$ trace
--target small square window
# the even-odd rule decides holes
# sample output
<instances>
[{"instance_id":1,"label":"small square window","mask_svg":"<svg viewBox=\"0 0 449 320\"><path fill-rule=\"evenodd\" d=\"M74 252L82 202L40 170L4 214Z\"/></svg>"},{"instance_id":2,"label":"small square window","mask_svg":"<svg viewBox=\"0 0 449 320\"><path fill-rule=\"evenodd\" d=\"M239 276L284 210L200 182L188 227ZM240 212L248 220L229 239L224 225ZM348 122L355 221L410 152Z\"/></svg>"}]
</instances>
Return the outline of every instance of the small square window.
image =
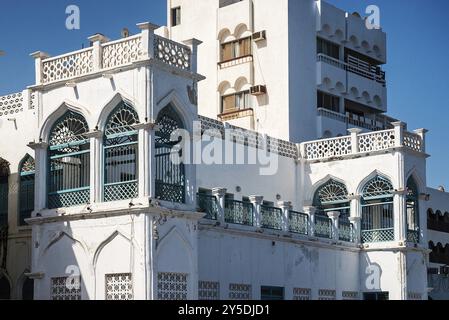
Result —
<instances>
[{"instance_id":1,"label":"small square window","mask_svg":"<svg viewBox=\"0 0 449 320\"><path fill-rule=\"evenodd\" d=\"M181 7L171 8L171 14L172 26L176 26L181 24Z\"/></svg>"}]
</instances>

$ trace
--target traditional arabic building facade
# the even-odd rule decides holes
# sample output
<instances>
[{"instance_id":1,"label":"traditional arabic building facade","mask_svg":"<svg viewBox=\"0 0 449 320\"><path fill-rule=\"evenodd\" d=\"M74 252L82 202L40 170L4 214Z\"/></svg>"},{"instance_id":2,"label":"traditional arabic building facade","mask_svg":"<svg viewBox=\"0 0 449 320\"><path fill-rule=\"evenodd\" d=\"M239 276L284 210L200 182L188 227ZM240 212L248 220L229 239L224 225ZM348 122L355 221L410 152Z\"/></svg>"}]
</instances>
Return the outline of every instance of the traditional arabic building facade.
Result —
<instances>
[{"instance_id":1,"label":"traditional arabic building facade","mask_svg":"<svg viewBox=\"0 0 449 320\"><path fill-rule=\"evenodd\" d=\"M446 298L449 293L445 265L449 264L447 225L449 194L426 187L426 129L409 131L406 124L387 116L387 80L381 66L387 62L386 37L382 30L367 30L364 20L321 1L264 0L209 1L168 0L168 26L159 28L149 23L138 24L139 34L113 41L100 34L90 37L91 47L55 57L36 51L36 83L22 92L0 97L0 131L5 139L0 148L0 298L71 299L322 299L375 299L418 300Z\"/></svg>"}]
</instances>

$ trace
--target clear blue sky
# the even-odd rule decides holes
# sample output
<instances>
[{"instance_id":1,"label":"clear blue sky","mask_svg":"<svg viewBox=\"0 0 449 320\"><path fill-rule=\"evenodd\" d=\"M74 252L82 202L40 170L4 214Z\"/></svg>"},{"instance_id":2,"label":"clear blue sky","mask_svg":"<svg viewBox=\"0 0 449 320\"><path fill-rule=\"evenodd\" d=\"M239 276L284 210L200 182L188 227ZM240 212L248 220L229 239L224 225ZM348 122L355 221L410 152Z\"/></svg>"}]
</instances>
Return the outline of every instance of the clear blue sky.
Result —
<instances>
[{"instance_id":1,"label":"clear blue sky","mask_svg":"<svg viewBox=\"0 0 449 320\"><path fill-rule=\"evenodd\" d=\"M430 130L427 142L428 153L432 155L428 162L428 184L435 187L444 184L449 190L449 132L448 128L449 116L449 28L449 0L328 0L329 2L350 12L355 11L364 12L367 5L376 4L381 8L381 23L388 36L388 63L386 67L388 83L389 104L389 114L407 122L410 129L425 127ZM0 0L0 50L6 51L7 55L0 58L0 95L19 91L34 82L34 61L28 54L40 50L55 55L78 49L87 44L87 37L97 32L102 33L113 39L118 38L123 27L128 27L132 33L137 33L136 23L150 21L160 25L165 24L166 7L165 0L128 0L124 1L96 0L42 0L38 1L22 0ZM68 31L65 27L65 8L70 4L79 5L81 12L81 29L77 31Z\"/></svg>"}]
</instances>

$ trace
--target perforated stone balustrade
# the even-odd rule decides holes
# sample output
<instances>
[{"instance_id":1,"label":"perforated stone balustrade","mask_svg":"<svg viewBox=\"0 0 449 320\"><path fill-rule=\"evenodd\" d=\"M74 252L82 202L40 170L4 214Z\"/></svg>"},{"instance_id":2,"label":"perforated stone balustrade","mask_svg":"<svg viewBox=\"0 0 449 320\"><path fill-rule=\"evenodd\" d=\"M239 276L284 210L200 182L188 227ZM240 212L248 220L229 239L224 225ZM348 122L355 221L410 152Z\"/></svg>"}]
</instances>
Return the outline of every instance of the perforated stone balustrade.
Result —
<instances>
[{"instance_id":1,"label":"perforated stone balustrade","mask_svg":"<svg viewBox=\"0 0 449 320\"><path fill-rule=\"evenodd\" d=\"M122 67L138 62L153 59L171 67L187 71L197 71L192 69L192 50L196 51L196 47L200 42L190 40L186 42L192 46L184 45L156 35L153 33L158 26L148 23L137 24L141 30L140 34L114 41L111 41L101 34L97 34L89 38L92 46L88 48L54 57L51 57L41 51L31 54L36 60L36 84L48 84L71 80L80 77L110 70L115 68Z\"/></svg>"},{"instance_id":2,"label":"perforated stone balustrade","mask_svg":"<svg viewBox=\"0 0 449 320\"><path fill-rule=\"evenodd\" d=\"M301 157L307 160L313 161L339 159L347 156L369 154L396 148L404 148L421 153L425 153L425 135L427 131L423 129L416 130L412 133L405 130L405 126L401 121L393 123L394 129L361 134L361 129L348 129L351 135L337 138L319 140L302 143L300 146Z\"/></svg>"},{"instance_id":3,"label":"perforated stone balustrade","mask_svg":"<svg viewBox=\"0 0 449 320\"><path fill-rule=\"evenodd\" d=\"M7 94L9 95L0 96L0 118L13 118L17 115L27 110L35 109L36 103L36 97L35 93L31 90L26 90L22 92Z\"/></svg>"}]
</instances>

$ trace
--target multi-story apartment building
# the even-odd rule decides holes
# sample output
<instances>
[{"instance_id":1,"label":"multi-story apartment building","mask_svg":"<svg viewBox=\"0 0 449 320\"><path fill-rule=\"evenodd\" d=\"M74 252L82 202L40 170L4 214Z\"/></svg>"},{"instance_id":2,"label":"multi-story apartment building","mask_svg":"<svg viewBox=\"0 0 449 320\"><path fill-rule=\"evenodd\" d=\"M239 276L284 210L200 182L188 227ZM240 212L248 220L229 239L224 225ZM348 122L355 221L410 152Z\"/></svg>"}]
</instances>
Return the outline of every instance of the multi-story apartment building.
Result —
<instances>
[{"instance_id":1,"label":"multi-story apartment building","mask_svg":"<svg viewBox=\"0 0 449 320\"><path fill-rule=\"evenodd\" d=\"M249 1L167 0L168 24L160 28L148 23L139 24L140 34L113 41L101 35L92 36L89 48L55 57L36 52L36 83L21 93L0 97L0 131L4 138L0 150L0 298L73 299L378 299L443 299L448 297L446 272L448 235L445 226L449 204L449 193L426 187L425 129L408 132L405 124L385 115L387 108L386 77L380 66L387 62L385 32L367 29L361 16L349 14L322 1L264 0Z\"/></svg>"}]
</instances>

